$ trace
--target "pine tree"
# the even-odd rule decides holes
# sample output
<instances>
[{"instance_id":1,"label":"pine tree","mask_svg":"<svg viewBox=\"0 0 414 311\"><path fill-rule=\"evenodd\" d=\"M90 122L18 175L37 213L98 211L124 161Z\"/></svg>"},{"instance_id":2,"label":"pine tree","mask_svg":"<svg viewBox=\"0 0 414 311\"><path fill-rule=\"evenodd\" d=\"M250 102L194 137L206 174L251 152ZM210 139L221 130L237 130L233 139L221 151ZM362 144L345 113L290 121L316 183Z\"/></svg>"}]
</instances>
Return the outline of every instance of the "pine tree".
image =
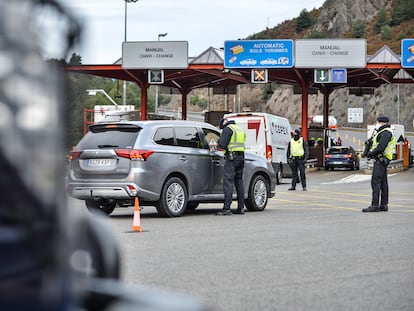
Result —
<instances>
[{"instance_id":1,"label":"pine tree","mask_svg":"<svg viewBox=\"0 0 414 311\"><path fill-rule=\"evenodd\" d=\"M306 9L303 9L297 19L296 30L298 33L305 29L306 29L312 25L312 20L309 13Z\"/></svg>"},{"instance_id":2,"label":"pine tree","mask_svg":"<svg viewBox=\"0 0 414 311\"><path fill-rule=\"evenodd\" d=\"M376 24L375 23L374 30L376 34L377 34L381 32L381 28L386 25L388 24L387 19L387 13L385 9L383 8L378 12Z\"/></svg>"},{"instance_id":3,"label":"pine tree","mask_svg":"<svg viewBox=\"0 0 414 311\"><path fill-rule=\"evenodd\" d=\"M365 34L365 24L362 20L358 19L353 23L352 27L351 36L354 38L363 38Z\"/></svg>"}]
</instances>

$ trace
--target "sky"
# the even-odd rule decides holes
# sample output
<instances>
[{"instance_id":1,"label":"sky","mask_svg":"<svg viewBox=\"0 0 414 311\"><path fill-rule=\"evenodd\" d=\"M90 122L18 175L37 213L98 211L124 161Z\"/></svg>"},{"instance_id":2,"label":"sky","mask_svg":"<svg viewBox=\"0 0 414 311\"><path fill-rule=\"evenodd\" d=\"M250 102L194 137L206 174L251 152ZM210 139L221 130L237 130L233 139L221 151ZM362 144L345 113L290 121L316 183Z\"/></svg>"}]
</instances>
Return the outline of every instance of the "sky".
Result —
<instances>
[{"instance_id":1,"label":"sky","mask_svg":"<svg viewBox=\"0 0 414 311\"><path fill-rule=\"evenodd\" d=\"M188 56L193 57L199 55L210 47L220 48L224 46L224 41L241 39L275 26L286 20L298 17L303 8L309 11L315 8L320 8L326 0L261 0L257 1L247 0L140 0L134 3L127 3L127 25L126 29L127 41L188 41ZM66 7L81 21L83 28L81 43L76 46L72 52L81 55L83 64L111 64L122 57L122 43L125 37L125 0L60 0L60 3ZM158 36L167 33L165 37ZM50 57L54 57L51 51Z\"/></svg>"}]
</instances>

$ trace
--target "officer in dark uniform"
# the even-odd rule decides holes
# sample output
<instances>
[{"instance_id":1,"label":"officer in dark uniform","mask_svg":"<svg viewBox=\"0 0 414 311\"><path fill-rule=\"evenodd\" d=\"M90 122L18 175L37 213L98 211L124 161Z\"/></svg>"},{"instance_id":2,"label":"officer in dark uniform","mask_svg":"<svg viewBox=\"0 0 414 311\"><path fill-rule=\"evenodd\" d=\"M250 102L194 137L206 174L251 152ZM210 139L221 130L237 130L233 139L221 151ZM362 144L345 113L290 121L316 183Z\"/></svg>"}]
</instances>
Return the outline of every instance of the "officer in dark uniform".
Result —
<instances>
[{"instance_id":1,"label":"officer in dark uniform","mask_svg":"<svg viewBox=\"0 0 414 311\"><path fill-rule=\"evenodd\" d=\"M291 188L287 189L292 191L296 190L296 184L299 180L298 173L298 169L300 173L300 180L302 185L303 191L307 191L306 186L305 163L307 162L309 155L309 149L308 145L301 135L301 131L299 129L295 129L292 133L292 138L288 145L287 150L287 158L292 170L292 181Z\"/></svg>"},{"instance_id":2,"label":"officer in dark uniform","mask_svg":"<svg viewBox=\"0 0 414 311\"><path fill-rule=\"evenodd\" d=\"M232 213L230 207L232 202L232 198L234 186L236 187L238 206L237 210L233 213L238 214L244 214L244 195L243 178L245 142L246 135L234 121L224 118L219 121L219 127L222 131L218 143L219 149L224 150L226 161L224 167L223 188L225 199L223 209L216 214L219 215L231 215Z\"/></svg>"},{"instance_id":3,"label":"officer in dark uniform","mask_svg":"<svg viewBox=\"0 0 414 311\"><path fill-rule=\"evenodd\" d=\"M395 149L396 139L389 125L389 117L382 115L377 118L376 133L373 138L372 145L369 152L367 154L367 159L373 159L374 161L371 183L372 193L372 200L371 205L367 208L362 209L363 212L371 212L388 211L388 192L387 169L389 162L392 160Z\"/></svg>"}]
</instances>

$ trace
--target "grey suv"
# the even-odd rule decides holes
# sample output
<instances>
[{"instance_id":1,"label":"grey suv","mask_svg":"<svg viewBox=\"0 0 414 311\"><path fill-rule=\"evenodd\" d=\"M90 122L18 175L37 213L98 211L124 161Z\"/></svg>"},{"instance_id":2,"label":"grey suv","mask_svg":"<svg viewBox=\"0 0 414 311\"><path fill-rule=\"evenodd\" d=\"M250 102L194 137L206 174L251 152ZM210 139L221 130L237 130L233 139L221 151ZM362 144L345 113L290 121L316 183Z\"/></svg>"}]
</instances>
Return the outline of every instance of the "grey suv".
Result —
<instances>
[{"instance_id":1,"label":"grey suv","mask_svg":"<svg viewBox=\"0 0 414 311\"><path fill-rule=\"evenodd\" d=\"M134 121L111 123L98 123L90 126L88 132L71 152L67 190L72 197L83 200L89 210L100 209L109 215L117 207L125 207L133 205L134 198L138 196L141 205L154 205L161 216L172 217L180 216L187 210L194 210L200 202L224 202L222 177L225 159L222 151L216 150L220 132L209 123L177 120L159 120L157 121ZM249 211L262 211L266 206L268 199L275 195L276 176L272 167L264 158L246 153L245 162L244 179L246 206Z\"/></svg>"}]
</instances>

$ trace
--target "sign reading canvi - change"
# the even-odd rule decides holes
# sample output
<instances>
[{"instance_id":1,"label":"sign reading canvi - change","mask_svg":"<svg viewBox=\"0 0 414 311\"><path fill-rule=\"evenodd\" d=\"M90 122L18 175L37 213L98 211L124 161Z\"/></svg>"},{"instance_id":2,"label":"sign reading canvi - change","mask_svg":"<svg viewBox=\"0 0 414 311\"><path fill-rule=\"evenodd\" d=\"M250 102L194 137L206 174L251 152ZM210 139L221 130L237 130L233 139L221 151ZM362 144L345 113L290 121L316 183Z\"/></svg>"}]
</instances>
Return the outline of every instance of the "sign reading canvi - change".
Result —
<instances>
[{"instance_id":1,"label":"sign reading canvi - change","mask_svg":"<svg viewBox=\"0 0 414 311\"><path fill-rule=\"evenodd\" d=\"M366 65L366 39L297 39L295 42L295 67L300 68L330 68L334 67L353 68L364 68Z\"/></svg>"},{"instance_id":2,"label":"sign reading canvi - change","mask_svg":"<svg viewBox=\"0 0 414 311\"><path fill-rule=\"evenodd\" d=\"M188 66L188 41L140 41L138 42L124 42L122 45L122 67L126 69L186 69Z\"/></svg>"}]
</instances>

